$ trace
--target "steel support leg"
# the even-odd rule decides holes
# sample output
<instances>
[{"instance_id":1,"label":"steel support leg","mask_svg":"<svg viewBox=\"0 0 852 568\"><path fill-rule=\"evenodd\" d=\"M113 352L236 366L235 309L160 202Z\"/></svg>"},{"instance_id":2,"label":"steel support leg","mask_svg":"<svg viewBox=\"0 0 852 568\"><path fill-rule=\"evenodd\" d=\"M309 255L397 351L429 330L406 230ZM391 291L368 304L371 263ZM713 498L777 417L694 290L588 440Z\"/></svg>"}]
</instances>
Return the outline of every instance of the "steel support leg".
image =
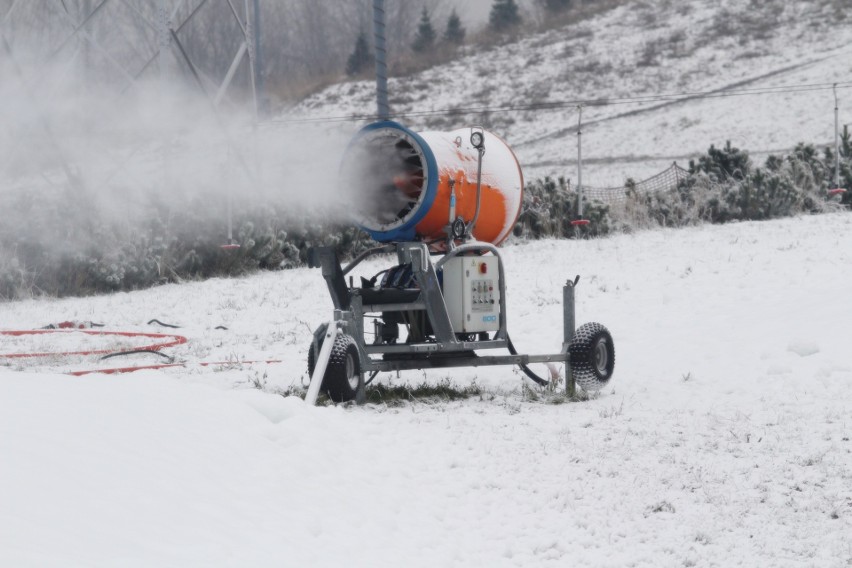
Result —
<instances>
[{"instance_id":1,"label":"steel support leg","mask_svg":"<svg viewBox=\"0 0 852 568\"><path fill-rule=\"evenodd\" d=\"M332 320L328 324L324 341L317 359L305 400L308 405L315 406L321 386L328 364L334 343L338 334L338 321Z\"/></svg>"},{"instance_id":2,"label":"steel support leg","mask_svg":"<svg viewBox=\"0 0 852 568\"><path fill-rule=\"evenodd\" d=\"M574 397L576 393L576 386L570 362L570 357L567 355L570 344L573 338L576 327L575 319L575 287L578 280L576 278L574 281L568 280L563 288L563 331L564 335L563 339L562 352L566 354L565 365L566 396L570 397Z\"/></svg>"}]
</instances>

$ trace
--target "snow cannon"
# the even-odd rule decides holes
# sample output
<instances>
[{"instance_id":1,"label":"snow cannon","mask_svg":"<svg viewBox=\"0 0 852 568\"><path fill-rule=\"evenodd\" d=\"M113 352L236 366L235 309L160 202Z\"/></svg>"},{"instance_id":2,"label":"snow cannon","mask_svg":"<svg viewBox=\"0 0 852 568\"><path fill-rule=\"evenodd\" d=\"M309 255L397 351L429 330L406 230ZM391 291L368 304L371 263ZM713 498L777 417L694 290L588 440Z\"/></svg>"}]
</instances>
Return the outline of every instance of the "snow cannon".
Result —
<instances>
[{"instance_id":1,"label":"snow cannon","mask_svg":"<svg viewBox=\"0 0 852 568\"><path fill-rule=\"evenodd\" d=\"M395 122L383 121L366 126L354 136L343 158L341 169L342 178L353 198L355 218L360 227L381 243L408 241L438 242L452 236L498 245L509 236L521 211L523 192L523 175L515 154L501 137L480 128L465 128L447 132L432 131L417 133Z\"/></svg>"},{"instance_id":2,"label":"snow cannon","mask_svg":"<svg viewBox=\"0 0 852 568\"><path fill-rule=\"evenodd\" d=\"M479 127L443 132L416 133L394 122L381 122L365 127L354 136L343 158L340 171L360 226L381 244L358 255L344 267L333 245L308 249L308 266L321 269L334 309L332 318L315 329L307 354L310 383L305 401L314 405L322 391L334 402L366 401L366 387L381 373L457 367L518 366L530 380L551 392L563 383L567 397L574 397L577 387L589 392L602 390L614 374L615 355L613 339L606 327L596 322L575 326L575 290L580 278L567 279L563 288L561 350L543 354L518 353L509 336L507 318L507 277L499 244L509 237L522 205L523 179L516 157L503 140ZM396 254L395 263L377 272L355 275L355 271L367 258ZM534 373L529 364L546 364L546 378ZM559 373L559 363L565 370L564 381Z\"/></svg>"}]
</instances>

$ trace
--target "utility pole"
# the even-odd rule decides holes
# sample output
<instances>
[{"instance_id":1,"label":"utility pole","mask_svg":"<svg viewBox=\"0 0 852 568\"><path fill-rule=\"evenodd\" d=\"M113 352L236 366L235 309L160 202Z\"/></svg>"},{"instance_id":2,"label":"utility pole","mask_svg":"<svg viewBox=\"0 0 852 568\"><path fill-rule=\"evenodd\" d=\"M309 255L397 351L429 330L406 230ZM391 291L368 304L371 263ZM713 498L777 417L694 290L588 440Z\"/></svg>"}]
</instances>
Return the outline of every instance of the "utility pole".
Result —
<instances>
[{"instance_id":1,"label":"utility pole","mask_svg":"<svg viewBox=\"0 0 852 568\"><path fill-rule=\"evenodd\" d=\"M253 0L253 19L254 23L253 27L255 80L256 84L256 103L259 115L264 116L266 111L265 88L263 72L263 65L261 21L261 15L260 0Z\"/></svg>"},{"instance_id":2,"label":"utility pole","mask_svg":"<svg viewBox=\"0 0 852 568\"><path fill-rule=\"evenodd\" d=\"M160 0L157 8L155 26L157 32L158 50L157 60L159 76L159 88L161 93L167 95L160 104L165 104L166 99L171 97L171 83L174 77L174 62L171 57L171 28L172 24L169 9L169 0ZM171 150L171 137L170 133L164 133L161 149L162 161L162 185L170 191L174 190L173 183Z\"/></svg>"},{"instance_id":3,"label":"utility pole","mask_svg":"<svg viewBox=\"0 0 852 568\"><path fill-rule=\"evenodd\" d=\"M582 112L583 108L581 104L578 108L578 158L577 162L578 166L578 179L577 183L578 199L578 220L583 219L583 203L582 180Z\"/></svg>"},{"instance_id":4,"label":"utility pole","mask_svg":"<svg viewBox=\"0 0 852 568\"><path fill-rule=\"evenodd\" d=\"M376 70L377 102L377 115L379 120L388 120L390 115L388 99L387 72L387 61L385 30L385 26L386 16L384 8L384 0L373 0L374 24L374 35Z\"/></svg>"},{"instance_id":5,"label":"utility pole","mask_svg":"<svg viewBox=\"0 0 852 568\"><path fill-rule=\"evenodd\" d=\"M84 38L81 45L82 59L82 66L81 73L83 88L86 89L90 86L88 84L91 80L93 75L92 68L91 46L89 42ZM92 10L91 0L83 0L81 8L82 10L81 22L85 22Z\"/></svg>"},{"instance_id":6,"label":"utility pole","mask_svg":"<svg viewBox=\"0 0 852 568\"><path fill-rule=\"evenodd\" d=\"M158 47L159 49L158 62L160 78L165 84L169 80L171 61L170 62L171 27L168 5L168 0L160 0L156 16L156 28L158 36Z\"/></svg>"},{"instance_id":7,"label":"utility pole","mask_svg":"<svg viewBox=\"0 0 852 568\"><path fill-rule=\"evenodd\" d=\"M832 197L840 195L841 196L846 193L846 189L840 187L840 162L839 139L839 106L837 94L837 85L836 82L833 86L833 90L835 102L834 112L835 116L835 166L834 187L828 190L828 195Z\"/></svg>"},{"instance_id":8,"label":"utility pole","mask_svg":"<svg viewBox=\"0 0 852 568\"><path fill-rule=\"evenodd\" d=\"M837 93L837 85L836 82L833 86L833 90L835 102L834 112L835 124L835 180L834 188L840 188L839 165L840 167L839 138L839 107Z\"/></svg>"},{"instance_id":9,"label":"utility pole","mask_svg":"<svg viewBox=\"0 0 852 568\"><path fill-rule=\"evenodd\" d=\"M578 172L577 177L577 217L571 223L575 229L575 236L579 236L580 227L588 225L590 221L583 218L583 197L582 174L582 115L583 105L578 105L578 123L577 168Z\"/></svg>"}]
</instances>

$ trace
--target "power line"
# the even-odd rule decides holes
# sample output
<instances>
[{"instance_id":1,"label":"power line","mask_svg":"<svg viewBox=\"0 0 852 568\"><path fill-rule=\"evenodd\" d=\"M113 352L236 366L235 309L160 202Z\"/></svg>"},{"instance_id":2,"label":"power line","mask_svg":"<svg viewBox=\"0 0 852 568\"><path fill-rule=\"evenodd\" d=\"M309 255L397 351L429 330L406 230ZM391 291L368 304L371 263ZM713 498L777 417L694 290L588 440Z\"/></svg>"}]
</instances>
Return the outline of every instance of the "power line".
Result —
<instances>
[{"instance_id":1,"label":"power line","mask_svg":"<svg viewBox=\"0 0 852 568\"><path fill-rule=\"evenodd\" d=\"M784 94L796 94L830 90L835 87L839 89L846 89L852 87L852 81L842 83L820 83L744 89L665 93L617 98L581 99L501 106L476 105L465 107L404 112L394 114L394 118L417 118L433 116L454 116L500 112L534 112L564 110L580 106L593 107L602 107L620 105L639 104L733 97ZM269 122L296 124L301 123L325 123L375 121L379 119L378 115L368 114L359 115L274 119Z\"/></svg>"}]
</instances>

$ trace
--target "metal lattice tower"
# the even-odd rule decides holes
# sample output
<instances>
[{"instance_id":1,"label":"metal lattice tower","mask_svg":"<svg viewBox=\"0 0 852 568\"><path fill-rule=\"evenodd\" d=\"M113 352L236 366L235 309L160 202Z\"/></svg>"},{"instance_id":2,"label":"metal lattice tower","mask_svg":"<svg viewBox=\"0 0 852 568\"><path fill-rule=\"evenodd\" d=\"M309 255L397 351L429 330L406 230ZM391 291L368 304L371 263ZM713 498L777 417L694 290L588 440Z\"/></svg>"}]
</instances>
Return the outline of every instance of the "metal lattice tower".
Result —
<instances>
[{"instance_id":1,"label":"metal lattice tower","mask_svg":"<svg viewBox=\"0 0 852 568\"><path fill-rule=\"evenodd\" d=\"M69 181L79 185L83 178L68 161L48 115L40 109L38 100L66 89L84 89L92 92L129 93L138 88L141 81L159 78L168 85L179 82L201 93L222 125L226 116L247 102L256 121L258 95L255 59L258 39L253 21L258 3L247 0L6 0L0 2L0 65L7 65L37 112L40 123ZM227 44L236 46L228 56L229 66L201 65L199 60L204 51L199 39L204 39L204 26L222 23L222 18L230 19L232 32ZM248 144L237 140L223 128L231 149L247 171L245 154L250 152ZM243 71L245 89L239 92L234 89L235 78ZM217 7L222 15L214 22L209 11Z\"/></svg>"}]
</instances>

